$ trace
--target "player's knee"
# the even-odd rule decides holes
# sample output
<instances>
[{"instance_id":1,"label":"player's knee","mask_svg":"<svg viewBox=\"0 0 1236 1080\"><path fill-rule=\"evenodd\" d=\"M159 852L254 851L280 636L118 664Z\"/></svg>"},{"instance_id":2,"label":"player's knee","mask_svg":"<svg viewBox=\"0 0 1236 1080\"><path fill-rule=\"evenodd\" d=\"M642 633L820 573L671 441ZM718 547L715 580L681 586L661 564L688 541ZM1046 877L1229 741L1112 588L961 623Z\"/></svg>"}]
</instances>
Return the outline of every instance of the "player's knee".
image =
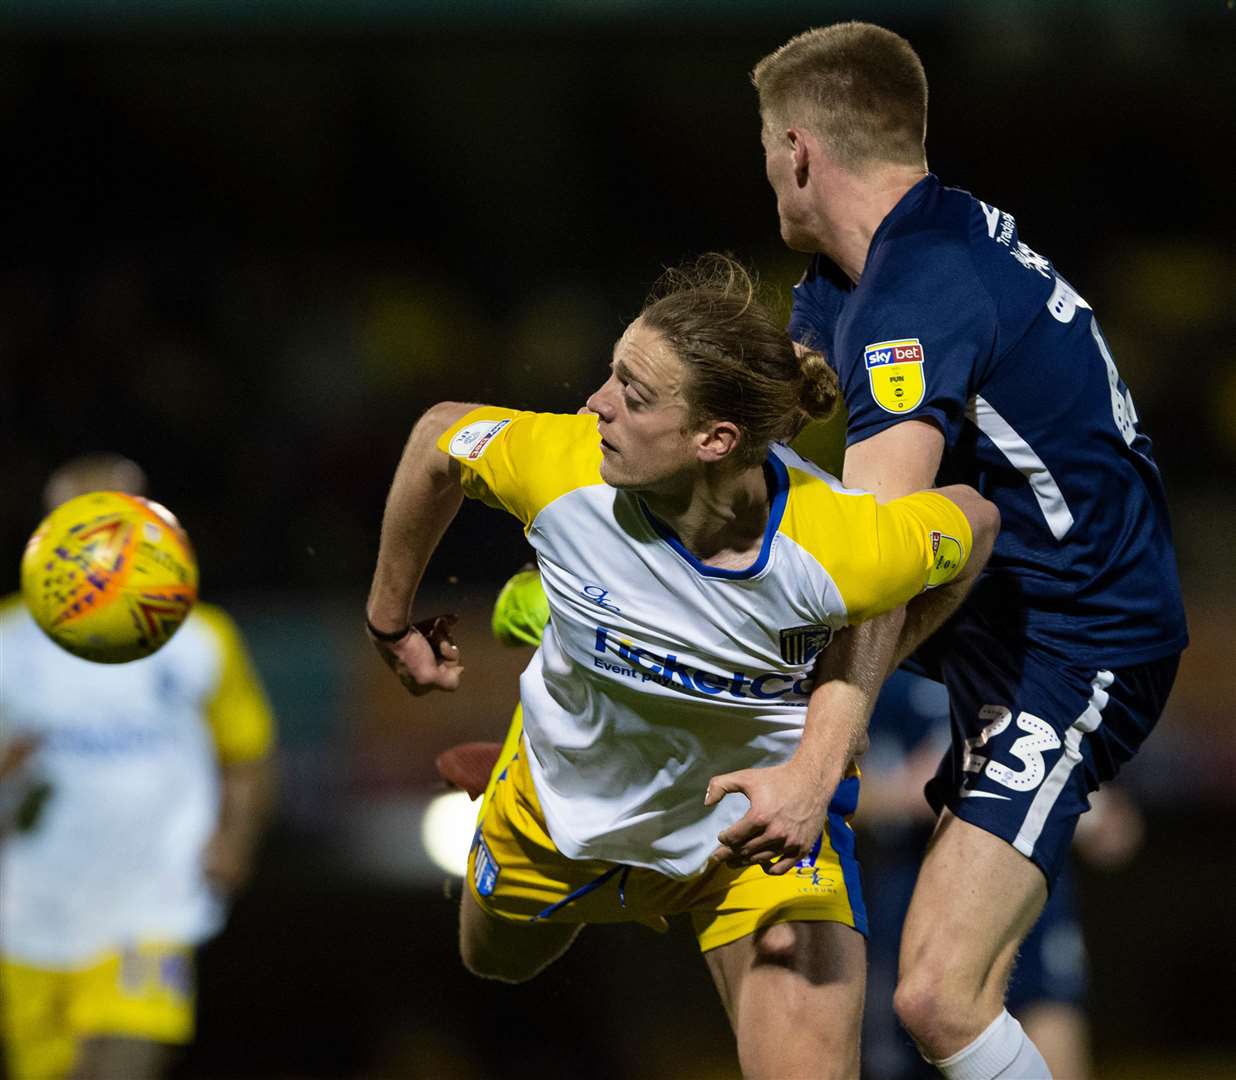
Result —
<instances>
[{"instance_id":1,"label":"player's knee","mask_svg":"<svg viewBox=\"0 0 1236 1080\"><path fill-rule=\"evenodd\" d=\"M941 1054L940 1047L953 1045L958 1038L963 1038L973 1024L976 996L946 970L933 969L925 965L903 972L895 990L893 1004L897 1017L919 1046L931 1056Z\"/></svg>"},{"instance_id":2,"label":"player's knee","mask_svg":"<svg viewBox=\"0 0 1236 1080\"><path fill-rule=\"evenodd\" d=\"M936 1003L927 986L919 980L903 978L898 981L894 994L893 1001L894 1011L904 1028L918 1040L920 1033L929 1027L935 1011Z\"/></svg>"}]
</instances>

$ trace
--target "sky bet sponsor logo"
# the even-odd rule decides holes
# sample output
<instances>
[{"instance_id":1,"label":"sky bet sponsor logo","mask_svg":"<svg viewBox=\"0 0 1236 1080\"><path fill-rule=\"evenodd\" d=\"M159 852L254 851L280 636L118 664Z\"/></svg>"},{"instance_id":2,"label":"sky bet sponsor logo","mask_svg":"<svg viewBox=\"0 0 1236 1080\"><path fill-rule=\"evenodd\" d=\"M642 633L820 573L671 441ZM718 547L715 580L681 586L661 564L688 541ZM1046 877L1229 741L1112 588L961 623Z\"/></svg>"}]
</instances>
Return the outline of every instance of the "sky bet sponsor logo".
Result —
<instances>
[{"instance_id":1,"label":"sky bet sponsor logo","mask_svg":"<svg viewBox=\"0 0 1236 1080\"><path fill-rule=\"evenodd\" d=\"M923 361L923 351L919 339L906 339L902 340L883 342L867 346L865 353L866 366L870 369L881 365L912 362L919 363Z\"/></svg>"},{"instance_id":2,"label":"sky bet sponsor logo","mask_svg":"<svg viewBox=\"0 0 1236 1080\"><path fill-rule=\"evenodd\" d=\"M664 687L746 700L782 701L794 704L804 704L813 684L808 674L795 675L778 672L764 672L753 675L742 671L736 671L727 676L699 669L671 654L662 657L617 635L606 627L598 626L595 633L595 653L602 654L593 658L594 667L626 678L637 679L642 683L654 682Z\"/></svg>"},{"instance_id":3,"label":"sky bet sponsor logo","mask_svg":"<svg viewBox=\"0 0 1236 1080\"><path fill-rule=\"evenodd\" d=\"M864 356L873 398L882 409L891 413L905 413L917 407L924 398L924 350L919 338L880 341L865 347Z\"/></svg>"}]
</instances>

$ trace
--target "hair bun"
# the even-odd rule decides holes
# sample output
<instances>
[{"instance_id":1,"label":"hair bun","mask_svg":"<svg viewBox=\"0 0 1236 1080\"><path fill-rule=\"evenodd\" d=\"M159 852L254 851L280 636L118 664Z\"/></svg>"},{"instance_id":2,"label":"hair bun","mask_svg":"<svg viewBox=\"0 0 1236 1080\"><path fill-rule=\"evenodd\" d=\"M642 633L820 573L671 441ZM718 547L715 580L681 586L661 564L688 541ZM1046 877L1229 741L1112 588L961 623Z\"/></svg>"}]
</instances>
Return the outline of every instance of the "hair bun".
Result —
<instances>
[{"instance_id":1,"label":"hair bun","mask_svg":"<svg viewBox=\"0 0 1236 1080\"><path fill-rule=\"evenodd\" d=\"M800 407L810 420L824 420L831 416L836 407L839 396L839 383L835 372L820 352L800 347L802 386L800 398Z\"/></svg>"}]
</instances>

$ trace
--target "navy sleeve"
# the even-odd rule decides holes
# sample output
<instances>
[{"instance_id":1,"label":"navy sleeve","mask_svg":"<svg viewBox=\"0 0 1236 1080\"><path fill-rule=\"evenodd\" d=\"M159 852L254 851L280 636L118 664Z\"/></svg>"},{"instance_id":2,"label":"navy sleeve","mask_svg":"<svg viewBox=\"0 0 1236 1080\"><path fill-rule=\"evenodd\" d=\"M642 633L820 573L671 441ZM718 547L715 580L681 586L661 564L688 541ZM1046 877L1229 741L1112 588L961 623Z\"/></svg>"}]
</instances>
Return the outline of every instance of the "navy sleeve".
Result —
<instances>
[{"instance_id":1,"label":"navy sleeve","mask_svg":"<svg viewBox=\"0 0 1236 1080\"><path fill-rule=\"evenodd\" d=\"M795 341L821 352L832 363L833 337L837 322L845 300L846 291L838 280L841 274L821 257L817 255L812 260L802 280L793 288L793 302L788 328L789 335Z\"/></svg>"},{"instance_id":2,"label":"navy sleeve","mask_svg":"<svg viewBox=\"0 0 1236 1080\"><path fill-rule=\"evenodd\" d=\"M927 244L917 240L903 245L886 244L869 281L864 274L862 303L850 325L838 337L834 365L838 370L849 413L846 445L858 443L905 419L929 420L941 429L949 446L956 445L969 401L994 353L996 337L996 313L993 301L977 275L964 244Z\"/></svg>"}]
</instances>

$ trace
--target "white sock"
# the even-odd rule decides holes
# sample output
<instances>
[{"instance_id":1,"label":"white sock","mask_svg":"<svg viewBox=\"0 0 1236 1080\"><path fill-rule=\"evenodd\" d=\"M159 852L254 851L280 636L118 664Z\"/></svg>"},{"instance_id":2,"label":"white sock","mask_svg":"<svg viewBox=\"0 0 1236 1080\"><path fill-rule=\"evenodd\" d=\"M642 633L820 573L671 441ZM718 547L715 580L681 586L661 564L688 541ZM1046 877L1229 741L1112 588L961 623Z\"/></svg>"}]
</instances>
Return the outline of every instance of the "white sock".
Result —
<instances>
[{"instance_id":1,"label":"white sock","mask_svg":"<svg viewBox=\"0 0 1236 1080\"><path fill-rule=\"evenodd\" d=\"M1051 1074L1041 1054L1025 1033L1021 1024L1005 1009L977 1039L963 1049L943 1060L932 1063L947 1080L1051 1080Z\"/></svg>"}]
</instances>

